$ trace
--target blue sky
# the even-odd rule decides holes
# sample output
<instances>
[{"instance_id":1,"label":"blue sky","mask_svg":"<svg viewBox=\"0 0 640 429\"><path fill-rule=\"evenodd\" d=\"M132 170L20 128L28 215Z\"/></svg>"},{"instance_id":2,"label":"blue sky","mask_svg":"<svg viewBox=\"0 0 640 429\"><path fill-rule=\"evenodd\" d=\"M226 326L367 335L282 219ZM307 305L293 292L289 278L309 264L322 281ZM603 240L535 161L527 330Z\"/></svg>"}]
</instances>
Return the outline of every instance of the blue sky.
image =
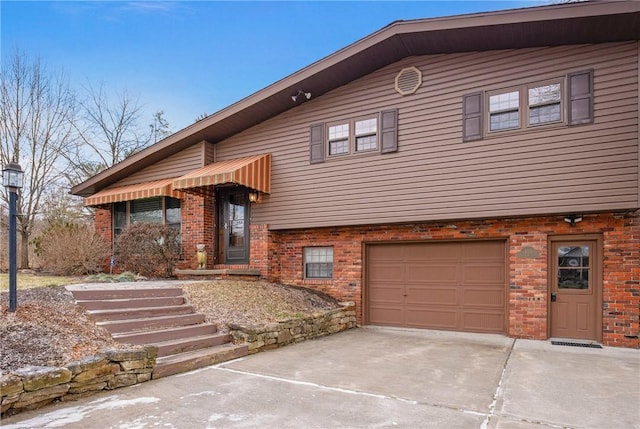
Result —
<instances>
[{"instance_id":1,"label":"blue sky","mask_svg":"<svg viewBox=\"0 0 640 429\"><path fill-rule=\"evenodd\" d=\"M173 131L189 125L202 113L213 113L316 61L396 20L423 18L524 7L547 4L551 1L384 1L314 2L292 1L281 2L163 1L78 1L56 2L12 1L0 1L0 47L3 62L18 48L31 56L39 56L49 68L64 71L74 86L104 84L109 91L126 91L139 99L150 124L152 112L163 109Z\"/></svg>"}]
</instances>

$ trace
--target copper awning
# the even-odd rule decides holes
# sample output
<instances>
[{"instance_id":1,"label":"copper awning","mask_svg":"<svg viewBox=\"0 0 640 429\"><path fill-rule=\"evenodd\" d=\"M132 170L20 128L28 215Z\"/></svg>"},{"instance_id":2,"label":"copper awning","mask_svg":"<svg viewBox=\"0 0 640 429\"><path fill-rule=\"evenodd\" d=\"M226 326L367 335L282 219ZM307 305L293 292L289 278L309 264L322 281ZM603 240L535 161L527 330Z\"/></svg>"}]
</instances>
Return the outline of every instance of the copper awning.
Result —
<instances>
[{"instance_id":1,"label":"copper awning","mask_svg":"<svg viewBox=\"0 0 640 429\"><path fill-rule=\"evenodd\" d=\"M183 198L184 194L180 190L175 190L172 186L173 178L166 179L104 189L89 197L85 198L84 203L85 206L94 206L124 201L164 196L168 196L176 198Z\"/></svg>"},{"instance_id":2,"label":"copper awning","mask_svg":"<svg viewBox=\"0 0 640 429\"><path fill-rule=\"evenodd\" d=\"M270 184L271 154L264 154L253 156L218 162L206 166L173 180L172 184L174 189L178 190L182 190L186 192L200 190L209 187L222 184L233 183L245 186L252 189L266 193L270 193Z\"/></svg>"}]
</instances>

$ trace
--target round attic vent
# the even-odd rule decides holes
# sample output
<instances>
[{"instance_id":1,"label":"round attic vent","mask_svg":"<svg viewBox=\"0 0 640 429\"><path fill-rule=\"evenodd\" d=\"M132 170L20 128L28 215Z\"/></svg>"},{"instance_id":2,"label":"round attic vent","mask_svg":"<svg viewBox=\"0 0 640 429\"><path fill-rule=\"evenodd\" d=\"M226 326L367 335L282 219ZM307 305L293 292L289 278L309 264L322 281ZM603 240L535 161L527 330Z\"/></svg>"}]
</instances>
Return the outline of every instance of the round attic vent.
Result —
<instances>
[{"instance_id":1,"label":"round attic vent","mask_svg":"<svg viewBox=\"0 0 640 429\"><path fill-rule=\"evenodd\" d=\"M402 95L407 95L415 93L422 83L422 72L414 66L402 69L397 75L395 79L395 88L398 93Z\"/></svg>"}]
</instances>

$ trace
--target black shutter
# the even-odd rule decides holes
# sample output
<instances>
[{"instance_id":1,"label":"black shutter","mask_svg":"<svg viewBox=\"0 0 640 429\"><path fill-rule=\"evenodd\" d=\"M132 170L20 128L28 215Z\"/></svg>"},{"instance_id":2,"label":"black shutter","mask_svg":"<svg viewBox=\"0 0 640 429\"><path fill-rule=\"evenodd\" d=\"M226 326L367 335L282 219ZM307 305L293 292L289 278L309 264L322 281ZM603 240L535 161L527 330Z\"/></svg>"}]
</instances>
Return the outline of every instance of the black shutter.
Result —
<instances>
[{"instance_id":1,"label":"black shutter","mask_svg":"<svg viewBox=\"0 0 640 429\"><path fill-rule=\"evenodd\" d=\"M397 152L398 148L398 109L391 109L393 110L381 111L381 153L390 153Z\"/></svg>"},{"instance_id":2,"label":"black shutter","mask_svg":"<svg viewBox=\"0 0 640 429\"><path fill-rule=\"evenodd\" d=\"M468 141L480 139L483 137L483 105L482 98L483 100L482 92L474 93L463 96L463 141Z\"/></svg>"},{"instance_id":3,"label":"black shutter","mask_svg":"<svg viewBox=\"0 0 640 429\"><path fill-rule=\"evenodd\" d=\"M569 125L583 124L593 122L593 70L588 70L579 72L573 73L567 75L568 89L568 121Z\"/></svg>"},{"instance_id":4,"label":"black shutter","mask_svg":"<svg viewBox=\"0 0 640 429\"><path fill-rule=\"evenodd\" d=\"M316 124L311 126L310 137L310 164L315 164L324 162L324 148L325 144L324 139L324 124Z\"/></svg>"}]
</instances>

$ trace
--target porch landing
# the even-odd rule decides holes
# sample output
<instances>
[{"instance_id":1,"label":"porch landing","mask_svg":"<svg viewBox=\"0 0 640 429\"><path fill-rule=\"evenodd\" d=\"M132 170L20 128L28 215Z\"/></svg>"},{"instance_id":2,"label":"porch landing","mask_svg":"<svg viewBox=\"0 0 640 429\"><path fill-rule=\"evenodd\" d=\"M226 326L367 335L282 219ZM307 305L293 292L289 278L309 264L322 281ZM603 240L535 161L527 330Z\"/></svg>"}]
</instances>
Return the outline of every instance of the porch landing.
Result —
<instances>
[{"instance_id":1,"label":"porch landing","mask_svg":"<svg viewBox=\"0 0 640 429\"><path fill-rule=\"evenodd\" d=\"M174 273L179 279L195 279L218 278L230 278L248 280L258 280L261 274L259 270L251 269L229 268L220 268L218 269L206 269L202 270L194 269L189 269L175 270Z\"/></svg>"}]
</instances>

